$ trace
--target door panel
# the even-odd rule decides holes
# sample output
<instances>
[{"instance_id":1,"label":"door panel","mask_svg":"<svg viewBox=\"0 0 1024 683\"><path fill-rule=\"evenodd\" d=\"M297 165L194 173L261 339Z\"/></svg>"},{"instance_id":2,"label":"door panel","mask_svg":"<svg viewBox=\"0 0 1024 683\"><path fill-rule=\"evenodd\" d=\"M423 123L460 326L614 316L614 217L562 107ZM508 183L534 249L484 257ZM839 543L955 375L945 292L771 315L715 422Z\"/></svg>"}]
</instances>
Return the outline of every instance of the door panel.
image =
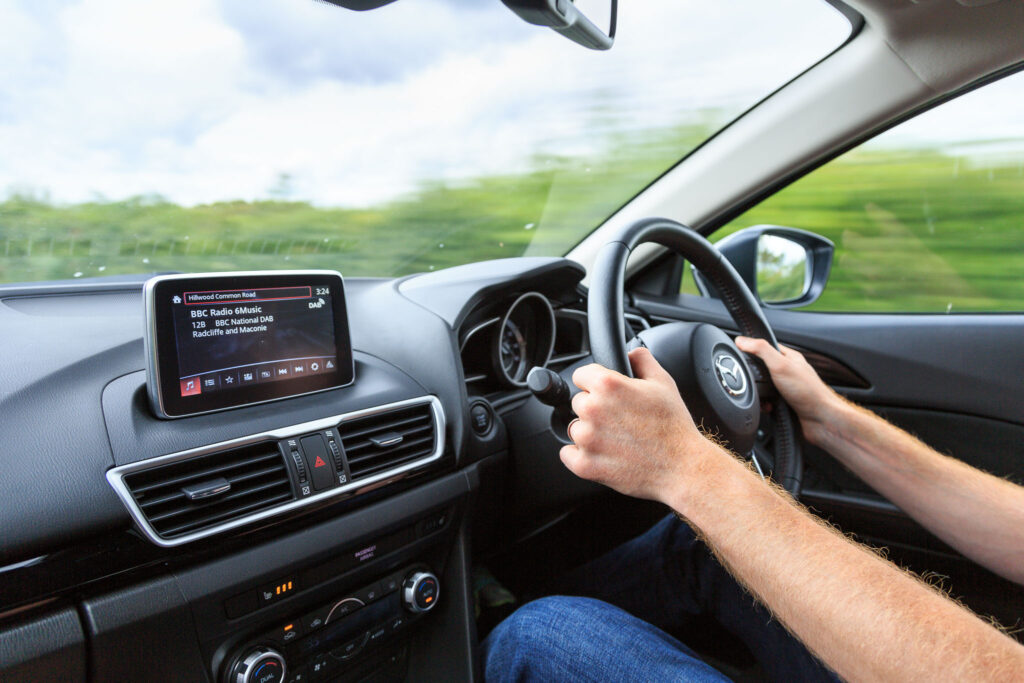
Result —
<instances>
[{"instance_id":1,"label":"door panel","mask_svg":"<svg viewBox=\"0 0 1024 683\"><path fill-rule=\"evenodd\" d=\"M1024 336L1024 314L954 315L838 314L766 310L766 314L780 342L821 355L821 362L836 362L864 380L868 387L836 386L837 391L910 432L935 449L1001 477L1024 483L1024 356L1019 345ZM817 512L872 545L886 547L889 558L920 573L934 572L948 578L954 594L982 613L1011 624L1024 613L1024 589L985 570L958 554L896 508L827 454L805 443L804 502ZM730 331L736 327L719 301L693 296L661 297L635 294L633 304L655 322L681 320L710 322Z\"/></svg>"},{"instance_id":2,"label":"door panel","mask_svg":"<svg viewBox=\"0 0 1024 683\"><path fill-rule=\"evenodd\" d=\"M1024 356L1019 345L1024 337L1024 314L930 315L813 313L768 309L766 315L780 341L832 357L864 378L871 386L865 389L844 388L840 391L856 402L969 414L1024 426ZM730 330L736 327L720 302L686 294L675 297L634 296L634 305L655 320L679 320L706 321ZM1018 452L1021 470L1024 474L1024 454Z\"/></svg>"}]
</instances>

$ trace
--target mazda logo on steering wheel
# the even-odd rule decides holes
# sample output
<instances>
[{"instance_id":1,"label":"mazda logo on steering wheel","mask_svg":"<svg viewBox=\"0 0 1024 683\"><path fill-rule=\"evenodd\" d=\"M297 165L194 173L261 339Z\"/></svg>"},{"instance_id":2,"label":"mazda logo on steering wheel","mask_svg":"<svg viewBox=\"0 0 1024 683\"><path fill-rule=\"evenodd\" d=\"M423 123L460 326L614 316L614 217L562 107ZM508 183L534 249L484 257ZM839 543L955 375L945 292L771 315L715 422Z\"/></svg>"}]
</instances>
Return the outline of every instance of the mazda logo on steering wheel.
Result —
<instances>
[{"instance_id":1,"label":"mazda logo on steering wheel","mask_svg":"<svg viewBox=\"0 0 1024 683\"><path fill-rule=\"evenodd\" d=\"M730 396L737 397L744 395L747 389L747 378L739 361L732 354L720 353L714 357L715 371L721 385Z\"/></svg>"}]
</instances>

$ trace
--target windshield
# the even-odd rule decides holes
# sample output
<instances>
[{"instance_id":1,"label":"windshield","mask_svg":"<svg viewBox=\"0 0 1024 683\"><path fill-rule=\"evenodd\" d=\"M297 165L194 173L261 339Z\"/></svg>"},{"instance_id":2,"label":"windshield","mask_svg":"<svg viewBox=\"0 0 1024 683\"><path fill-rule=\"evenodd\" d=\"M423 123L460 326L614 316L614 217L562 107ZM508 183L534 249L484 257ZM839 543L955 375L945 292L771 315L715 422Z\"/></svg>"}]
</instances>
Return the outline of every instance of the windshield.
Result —
<instances>
[{"instance_id":1,"label":"windshield","mask_svg":"<svg viewBox=\"0 0 1024 683\"><path fill-rule=\"evenodd\" d=\"M656 0L622 4L614 49L605 53L586 50L549 31L522 22L497 0L402 0L379 10L357 13L322 3L280 0L148 2L100 0L65 2L5 1L0 45L0 281L15 282L169 271L328 268L350 275L400 275L489 258L564 254L602 221L728 121L839 45L849 32L849 24L823 0L705 2Z\"/></svg>"}]
</instances>

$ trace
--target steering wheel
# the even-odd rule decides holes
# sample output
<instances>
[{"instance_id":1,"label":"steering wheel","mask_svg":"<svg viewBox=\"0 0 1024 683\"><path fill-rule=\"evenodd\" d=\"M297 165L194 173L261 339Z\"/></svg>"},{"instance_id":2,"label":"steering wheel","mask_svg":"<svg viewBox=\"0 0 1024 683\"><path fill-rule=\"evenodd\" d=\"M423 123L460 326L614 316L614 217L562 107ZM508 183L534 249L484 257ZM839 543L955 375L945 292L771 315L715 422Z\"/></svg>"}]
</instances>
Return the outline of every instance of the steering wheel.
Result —
<instances>
[{"instance_id":1,"label":"steering wheel","mask_svg":"<svg viewBox=\"0 0 1024 683\"><path fill-rule=\"evenodd\" d=\"M695 266L711 282L743 335L764 339L778 349L777 340L757 300L728 260L706 238L680 223L664 218L647 218L631 224L599 251L592 273L588 305L590 349L596 362L632 378L627 347L645 345L674 379L697 425L736 452L751 457L760 471L761 467L754 452L761 411L757 384L759 379L764 393L772 392L768 373L757 364L751 365L722 329L706 323L679 322L663 324L643 331L627 345L623 305L625 265L632 250L642 243L655 242L673 250ZM803 466L793 413L777 393L773 400L771 427L774 445L773 479L795 497L800 493Z\"/></svg>"}]
</instances>

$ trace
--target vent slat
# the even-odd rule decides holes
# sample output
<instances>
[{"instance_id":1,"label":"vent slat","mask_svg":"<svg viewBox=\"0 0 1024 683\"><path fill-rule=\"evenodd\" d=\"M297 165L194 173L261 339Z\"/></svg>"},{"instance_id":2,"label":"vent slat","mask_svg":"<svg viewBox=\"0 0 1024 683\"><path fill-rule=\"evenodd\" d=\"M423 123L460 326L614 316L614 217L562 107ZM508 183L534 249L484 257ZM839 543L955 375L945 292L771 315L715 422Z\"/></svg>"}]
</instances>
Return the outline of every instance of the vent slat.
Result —
<instances>
[{"instance_id":1,"label":"vent slat","mask_svg":"<svg viewBox=\"0 0 1024 683\"><path fill-rule=\"evenodd\" d=\"M293 497L290 490L272 498L235 509L214 516L168 528L162 534L169 537L208 527L231 518L239 517L250 512L254 512L267 507L292 500Z\"/></svg>"},{"instance_id":2,"label":"vent slat","mask_svg":"<svg viewBox=\"0 0 1024 683\"><path fill-rule=\"evenodd\" d=\"M406 441L416 436L421 433L430 432L430 438L433 438L433 424L426 424L425 425L411 429L402 433ZM363 450L369 447L376 448L372 441L367 440L360 441L351 446L346 444L346 453L356 452Z\"/></svg>"},{"instance_id":3,"label":"vent slat","mask_svg":"<svg viewBox=\"0 0 1024 683\"><path fill-rule=\"evenodd\" d=\"M354 480L429 456L433 451L437 440L436 427L431 406L426 403L375 415L343 422L338 428L349 465L350 474ZM403 435L403 441L393 446L378 447L370 437L393 432Z\"/></svg>"},{"instance_id":4,"label":"vent slat","mask_svg":"<svg viewBox=\"0 0 1024 683\"><path fill-rule=\"evenodd\" d=\"M198 469L183 475L168 479L162 479L154 483L133 488L133 494L137 497L165 487L179 487L195 480L201 480L205 478L212 478L216 475L221 475L239 467L250 467L254 464L280 457L276 451L261 458L221 464L202 469Z\"/></svg>"},{"instance_id":5,"label":"vent slat","mask_svg":"<svg viewBox=\"0 0 1024 683\"><path fill-rule=\"evenodd\" d=\"M422 453L416 453L394 461L389 461L367 467L361 472L361 476L369 476L383 470L391 469L416 460L429 454L430 451Z\"/></svg>"},{"instance_id":6,"label":"vent slat","mask_svg":"<svg viewBox=\"0 0 1024 683\"><path fill-rule=\"evenodd\" d=\"M357 430L350 431L345 434L346 438L356 439L380 431L403 431L403 427L408 424L416 422L429 423L431 415L427 414L410 417L406 419L393 422L383 419L380 424ZM428 423L423 426L429 426Z\"/></svg>"},{"instance_id":7,"label":"vent slat","mask_svg":"<svg viewBox=\"0 0 1024 683\"><path fill-rule=\"evenodd\" d=\"M204 513L224 507L225 504L232 503L240 499L245 498L282 486L282 481L272 481L265 484L247 489L233 491L221 498L219 497L208 503L193 503L186 499L184 505L160 514L149 515L150 523L155 523L192 513Z\"/></svg>"},{"instance_id":8,"label":"vent slat","mask_svg":"<svg viewBox=\"0 0 1024 683\"><path fill-rule=\"evenodd\" d=\"M196 531L293 499L289 474L275 442L265 442L217 453L210 453L125 476L124 481L146 519L159 535L169 538ZM184 485L218 477L226 478L232 485L227 493L203 501L192 501L180 490Z\"/></svg>"},{"instance_id":9,"label":"vent slat","mask_svg":"<svg viewBox=\"0 0 1024 683\"><path fill-rule=\"evenodd\" d=\"M392 448L376 452L368 453L355 458L349 458L349 465L358 464L368 460L381 457L396 454L395 457L401 457L401 452L407 452L411 450L423 450L427 453L431 452L432 448L421 449L420 447L426 444L432 445L433 441L433 435L431 434L415 440L406 440L397 446Z\"/></svg>"},{"instance_id":10,"label":"vent slat","mask_svg":"<svg viewBox=\"0 0 1024 683\"><path fill-rule=\"evenodd\" d=\"M232 491L236 490L239 484L264 476L278 473L281 467L277 465L250 472L240 475L234 475L225 477L230 483L232 487ZM148 511L157 507L165 503L184 498L184 494L179 487L176 491L158 498L149 499L141 503L141 507L144 511ZM228 496L215 498L218 501L228 499Z\"/></svg>"}]
</instances>

